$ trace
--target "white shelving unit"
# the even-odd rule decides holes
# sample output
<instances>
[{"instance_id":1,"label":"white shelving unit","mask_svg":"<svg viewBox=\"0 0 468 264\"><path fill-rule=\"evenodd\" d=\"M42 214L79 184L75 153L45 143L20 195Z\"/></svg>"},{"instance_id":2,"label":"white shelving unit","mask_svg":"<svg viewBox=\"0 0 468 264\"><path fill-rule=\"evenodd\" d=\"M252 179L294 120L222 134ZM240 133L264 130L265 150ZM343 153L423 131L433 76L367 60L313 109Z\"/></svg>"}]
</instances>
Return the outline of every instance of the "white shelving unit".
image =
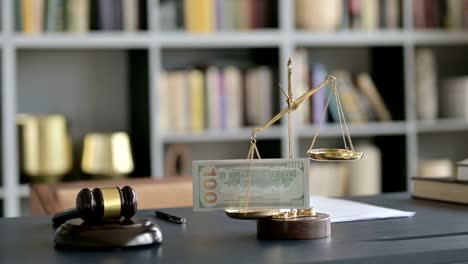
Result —
<instances>
[{"instance_id":1,"label":"white shelving unit","mask_svg":"<svg viewBox=\"0 0 468 264\"><path fill-rule=\"evenodd\" d=\"M278 29L258 30L247 32L220 32L200 35L181 32L161 32L158 27L159 13L159 0L147 0L148 14L148 31L134 34L124 33L93 33L81 35L73 34L46 34L34 36L27 36L14 31L14 0L2 0L0 45L1 51L1 91L2 185L0 189L0 198L3 202L3 216L17 216L21 214L21 199L29 196L29 186L20 183L17 153L17 138L15 121L17 112L18 74L22 69L18 67L18 52L33 51L40 54L44 50L65 52L69 51L142 49L147 51L149 83L148 88L151 175L158 177L163 176L164 150L166 145L172 143L205 144L211 149L216 149L218 145L231 142L245 142L245 149L250 136L250 129L246 128L232 131L208 131L201 133L166 133L159 128L156 112L161 99L157 97L155 88L160 72L163 68L163 55L166 49L176 50L197 49L215 50L228 48L232 49L255 48L273 48L278 50L279 78L281 83L286 84L286 62L297 47L319 48L350 48L391 46L402 48L404 81L404 119L392 122L350 125L351 136L364 137L378 136L389 137L395 136L404 138L404 155L406 159L406 177L415 175L419 152L418 137L420 133L457 132L468 130L467 121L447 120L430 124L417 121L412 103L415 97L414 90L414 49L419 46L468 46L468 34L464 32L447 32L439 30L415 31L412 25L412 0L403 0L403 26L401 30L370 32L341 31L336 33L318 33L296 30L294 24L294 1L278 0ZM287 125L281 124L276 127L259 134L259 140L266 139L278 140L281 145L281 156L286 158L288 147ZM301 140L312 138L316 126L296 128L293 137L295 156L299 156L297 147ZM340 132L336 125L327 125L321 129L321 137L340 138ZM282 97L279 103L282 108L285 104Z\"/></svg>"}]
</instances>

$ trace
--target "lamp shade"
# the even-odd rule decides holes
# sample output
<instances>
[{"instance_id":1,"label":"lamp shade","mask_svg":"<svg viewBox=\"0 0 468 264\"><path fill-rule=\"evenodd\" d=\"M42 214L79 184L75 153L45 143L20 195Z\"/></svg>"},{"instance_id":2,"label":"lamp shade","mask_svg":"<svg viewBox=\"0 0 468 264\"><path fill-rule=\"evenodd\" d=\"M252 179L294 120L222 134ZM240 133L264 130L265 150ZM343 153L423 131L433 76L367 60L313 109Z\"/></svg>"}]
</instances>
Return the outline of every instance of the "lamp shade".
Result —
<instances>
[{"instance_id":1,"label":"lamp shade","mask_svg":"<svg viewBox=\"0 0 468 264\"><path fill-rule=\"evenodd\" d=\"M88 174L97 176L110 177L122 176L130 173L134 170L134 166L129 137L127 133L123 132L117 132L115 133L90 133L85 136L83 146L83 153L81 163L82 171Z\"/></svg>"}]
</instances>

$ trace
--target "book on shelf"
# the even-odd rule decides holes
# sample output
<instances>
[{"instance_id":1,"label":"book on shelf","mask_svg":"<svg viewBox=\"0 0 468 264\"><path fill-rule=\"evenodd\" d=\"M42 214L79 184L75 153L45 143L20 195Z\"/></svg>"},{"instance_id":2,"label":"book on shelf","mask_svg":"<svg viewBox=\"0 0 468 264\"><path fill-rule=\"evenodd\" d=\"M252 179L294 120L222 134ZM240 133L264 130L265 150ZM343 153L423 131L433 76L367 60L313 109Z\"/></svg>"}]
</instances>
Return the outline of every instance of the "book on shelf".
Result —
<instances>
[{"instance_id":1,"label":"book on shelf","mask_svg":"<svg viewBox=\"0 0 468 264\"><path fill-rule=\"evenodd\" d=\"M372 79L368 73L359 73L356 78L357 86L360 90L366 97L372 109L371 111L375 114L378 120L383 121L388 121L392 120L392 116L389 110L381 96L378 91Z\"/></svg>"},{"instance_id":2,"label":"book on shelf","mask_svg":"<svg viewBox=\"0 0 468 264\"><path fill-rule=\"evenodd\" d=\"M238 27L241 30L245 30L250 28L251 22L249 21L253 20L251 16L251 12L250 9L253 8L253 4L251 7L251 4L255 1L245 0L236 0L237 6L238 4L237 9L238 11L236 15L236 20Z\"/></svg>"},{"instance_id":3,"label":"book on shelf","mask_svg":"<svg viewBox=\"0 0 468 264\"><path fill-rule=\"evenodd\" d=\"M292 73L292 81L295 95L299 96L305 93L309 90L309 84L310 80L309 74L310 74L307 56L307 49L299 49L295 51L292 57L293 64L294 69ZM297 124L302 125L310 123L310 110L311 100L304 101L299 108L295 110L295 114L294 119ZM282 88L286 90L288 88L284 87Z\"/></svg>"},{"instance_id":4,"label":"book on shelf","mask_svg":"<svg viewBox=\"0 0 468 264\"><path fill-rule=\"evenodd\" d=\"M399 27L401 23L400 21L401 19L400 15L401 5L401 1L399 0L384 0L384 4L381 4L381 8L379 13L381 18L380 23L381 27L383 27L391 29L395 29Z\"/></svg>"},{"instance_id":5,"label":"book on shelf","mask_svg":"<svg viewBox=\"0 0 468 264\"><path fill-rule=\"evenodd\" d=\"M246 102L245 115L246 119L245 124L248 126L257 126L263 124L273 117L272 98L273 78L271 69L265 66L261 66L261 67L250 69L246 71L246 81L245 94Z\"/></svg>"},{"instance_id":6,"label":"book on shelf","mask_svg":"<svg viewBox=\"0 0 468 264\"><path fill-rule=\"evenodd\" d=\"M46 22L44 30L48 32L58 32L66 30L66 24L65 16L68 9L67 9L65 0L51 0L46 2L46 9L45 18ZM28 31L25 26L24 31L26 33L37 33L42 32L42 26L41 28L42 23L36 26L36 30L33 32ZM23 20L26 20L27 14L22 15ZM34 16L39 16L38 12L31 15Z\"/></svg>"},{"instance_id":7,"label":"book on shelf","mask_svg":"<svg viewBox=\"0 0 468 264\"><path fill-rule=\"evenodd\" d=\"M463 28L468 28L468 1L465 0L463 6L462 11L463 9L462 13L463 15L462 14L463 20Z\"/></svg>"},{"instance_id":8,"label":"book on shelf","mask_svg":"<svg viewBox=\"0 0 468 264\"><path fill-rule=\"evenodd\" d=\"M242 79L241 70L238 68L233 66L229 66L224 69L224 97L221 103L224 103L224 107L222 108L226 114L224 119L225 125L221 128L225 128L229 130L238 128L242 126L242 112L243 102Z\"/></svg>"},{"instance_id":9,"label":"book on shelf","mask_svg":"<svg viewBox=\"0 0 468 264\"><path fill-rule=\"evenodd\" d=\"M233 24L234 16L234 12L232 12L234 6L234 2L233 1L229 1L217 0L216 7L216 15L217 19L216 26L217 30L229 30L233 28L234 28L234 22Z\"/></svg>"},{"instance_id":10,"label":"book on shelf","mask_svg":"<svg viewBox=\"0 0 468 264\"><path fill-rule=\"evenodd\" d=\"M202 131L205 127L204 108L205 102L204 85L205 87L204 81L204 77L203 72L197 69L194 69L188 72L188 85L189 85L187 93L188 97L187 99L190 100L190 104L191 108L188 114L191 116L191 124L190 129L193 131Z\"/></svg>"},{"instance_id":11,"label":"book on shelf","mask_svg":"<svg viewBox=\"0 0 468 264\"><path fill-rule=\"evenodd\" d=\"M69 31L74 32L84 32L88 31L89 27L89 19L84 19L90 16L89 10L90 8L89 4L89 0L76 0L68 2L67 9L66 17L68 18L67 22Z\"/></svg>"},{"instance_id":12,"label":"book on shelf","mask_svg":"<svg viewBox=\"0 0 468 264\"><path fill-rule=\"evenodd\" d=\"M447 158L442 159L419 159L418 164L417 172L419 177L423 177L440 178L449 177L454 174L454 170L452 161Z\"/></svg>"},{"instance_id":13,"label":"book on shelf","mask_svg":"<svg viewBox=\"0 0 468 264\"><path fill-rule=\"evenodd\" d=\"M316 31L356 30L371 31L375 31L381 29L393 29L401 27L401 0L345 0L317 1L301 0L295 1L296 19L295 17L297 27L302 29Z\"/></svg>"},{"instance_id":14,"label":"book on shelf","mask_svg":"<svg viewBox=\"0 0 468 264\"><path fill-rule=\"evenodd\" d=\"M122 8L123 13L122 14L122 26L124 31L129 32L134 32L138 31L139 25L139 2L135 0L122 0L123 7Z\"/></svg>"},{"instance_id":15,"label":"book on shelf","mask_svg":"<svg viewBox=\"0 0 468 264\"><path fill-rule=\"evenodd\" d=\"M19 7L21 11L22 19L21 23L22 27L26 33L34 33L38 31L37 19L36 16L40 14L38 14L38 10L40 5L39 2L37 2L33 0L22 0L20 3ZM37 11L37 15L36 14Z\"/></svg>"},{"instance_id":16,"label":"book on shelf","mask_svg":"<svg viewBox=\"0 0 468 264\"><path fill-rule=\"evenodd\" d=\"M311 163L309 175L309 180L311 192L316 195L333 196L371 195L379 194L381 191L381 178L382 168L381 164L382 160L380 149L372 143L363 141L356 144L356 149L365 153L361 161L350 163Z\"/></svg>"},{"instance_id":17,"label":"book on shelf","mask_svg":"<svg viewBox=\"0 0 468 264\"><path fill-rule=\"evenodd\" d=\"M347 2L349 11L348 15L349 25L350 29L354 29L355 30L360 29L362 28L362 24L361 5L361 0L350 0Z\"/></svg>"},{"instance_id":18,"label":"book on shelf","mask_svg":"<svg viewBox=\"0 0 468 264\"><path fill-rule=\"evenodd\" d=\"M325 65L316 63L309 64L306 49L297 49L293 56L293 61L295 66L295 70L293 76L293 86L297 95L305 94L309 89L317 86L325 80L329 73L337 78L337 83L341 98L342 107L347 121L360 123L374 120L381 121L389 121L393 119L391 113L369 73L352 74L346 70L335 70L329 71ZM318 91L303 105L296 112L296 119L299 125L306 125L312 123L319 123L324 113L324 122L330 121L339 122L339 116L336 98L332 96L327 109L325 109L328 97L334 91L329 87Z\"/></svg>"},{"instance_id":19,"label":"book on shelf","mask_svg":"<svg viewBox=\"0 0 468 264\"><path fill-rule=\"evenodd\" d=\"M362 0L362 29L366 31L374 31L378 29L379 25L379 1L373 0Z\"/></svg>"},{"instance_id":20,"label":"book on shelf","mask_svg":"<svg viewBox=\"0 0 468 264\"><path fill-rule=\"evenodd\" d=\"M144 0L44 0L19 0L15 2L16 30L29 34L36 34L44 32L74 32L83 33L92 30L121 30L129 32L137 31L140 28L144 27L144 22L141 18L142 10L144 6Z\"/></svg>"},{"instance_id":21,"label":"book on shelf","mask_svg":"<svg viewBox=\"0 0 468 264\"><path fill-rule=\"evenodd\" d=\"M106 0L98 0L98 9L99 17L98 24L100 29L107 31L120 30L122 29L122 1Z\"/></svg>"},{"instance_id":22,"label":"book on shelf","mask_svg":"<svg viewBox=\"0 0 468 264\"><path fill-rule=\"evenodd\" d=\"M359 123L368 122L366 113L363 108L357 89L353 83L352 75L349 71L343 70L334 70L331 74L336 77L337 81L337 86L339 90L341 104L345 115L346 119L347 120L353 123ZM336 98L332 99L336 101ZM339 119L337 120L334 121L339 121Z\"/></svg>"},{"instance_id":23,"label":"book on shelf","mask_svg":"<svg viewBox=\"0 0 468 264\"><path fill-rule=\"evenodd\" d=\"M187 112L186 108L187 104L185 72L181 71L173 71L166 73L162 73L165 77L166 80L164 89L159 89L157 93L164 93L160 96L162 100L166 100L170 101L165 103L166 109L161 109L162 112L161 115L168 115L168 129L179 131L183 131L187 129Z\"/></svg>"},{"instance_id":24,"label":"book on shelf","mask_svg":"<svg viewBox=\"0 0 468 264\"><path fill-rule=\"evenodd\" d=\"M296 25L298 28L316 31L333 31L337 29L342 23L341 19L343 6L342 0L313 1L312 1L306 0L294 0L295 6L295 15Z\"/></svg>"},{"instance_id":25,"label":"book on shelf","mask_svg":"<svg viewBox=\"0 0 468 264\"><path fill-rule=\"evenodd\" d=\"M468 182L464 181L458 181L455 177L451 176L451 177L438 178L428 177L414 177L411 179L413 187L412 192L412 196L416 198L421 198L449 202L468 204Z\"/></svg>"},{"instance_id":26,"label":"book on shelf","mask_svg":"<svg viewBox=\"0 0 468 264\"><path fill-rule=\"evenodd\" d=\"M244 126L255 126L267 121L272 117L272 73L270 68L265 66L254 66L246 68L231 65L221 66L211 66L182 70L163 71L157 85L157 93L160 103L158 110L160 126L166 131L173 131L180 132L184 131L199 132L206 129L215 130L231 130L240 128Z\"/></svg>"},{"instance_id":27,"label":"book on shelf","mask_svg":"<svg viewBox=\"0 0 468 264\"><path fill-rule=\"evenodd\" d=\"M172 1L161 1L159 5L159 27L164 30L173 29L179 28L179 25L177 25L177 14L179 13L178 9L181 8L177 5L181 5L182 1L183 0L174 0Z\"/></svg>"},{"instance_id":28,"label":"book on shelf","mask_svg":"<svg viewBox=\"0 0 468 264\"><path fill-rule=\"evenodd\" d=\"M468 120L468 76L462 76L458 77L447 78L442 80L442 90L440 98L441 98L440 107L441 105L440 113L441 117L446 118L451 118L455 119Z\"/></svg>"},{"instance_id":29,"label":"book on shelf","mask_svg":"<svg viewBox=\"0 0 468 264\"><path fill-rule=\"evenodd\" d=\"M213 32L215 27L215 21L214 17L215 13L215 0L184 0L184 6L185 24L187 31L192 32L199 32L197 33L206 32Z\"/></svg>"},{"instance_id":30,"label":"book on shelf","mask_svg":"<svg viewBox=\"0 0 468 264\"><path fill-rule=\"evenodd\" d=\"M439 112L437 83L437 65L434 52L428 48L420 48L415 50L415 91L416 95L415 106L417 117L421 120L435 120L437 117Z\"/></svg>"},{"instance_id":31,"label":"book on shelf","mask_svg":"<svg viewBox=\"0 0 468 264\"><path fill-rule=\"evenodd\" d=\"M413 10L414 24L416 28L445 28L453 30L459 30L464 28L468 28L468 1L464 0L413 0Z\"/></svg>"},{"instance_id":32,"label":"book on shelf","mask_svg":"<svg viewBox=\"0 0 468 264\"><path fill-rule=\"evenodd\" d=\"M172 114L167 111L169 107L170 102L169 98L170 94L169 92L169 88L164 89L160 89L160 87L168 87L169 73L161 72L157 81L156 88L154 91L160 99L158 100L157 109L157 118L159 126L162 131L167 131L171 127L170 122Z\"/></svg>"},{"instance_id":33,"label":"book on shelf","mask_svg":"<svg viewBox=\"0 0 468 264\"><path fill-rule=\"evenodd\" d=\"M327 99L329 94L326 89L321 89L315 93L312 97L311 118L311 123L320 123L322 115L324 115L323 122L328 122L328 113L325 108ZM316 87L326 79L327 75L327 71L324 65L320 64L314 64L310 66L311 71L310 76L310 82L312 87Z\"/></svg>"},{"instance_id":34,"label":"book on shelf","mask_svg":"<svg viewBox=\"0 0 468 264\"><path fill-rule=\"evenodd\" d=\"M349 193L349 182L350 178L349 171L349 165L342 163L329 164L325 163L311 163L309 173L309 178L310 190L311 194L325 196L330 196L334 197L347 196Z\"/></svg>"},{"instance_id":35,"label":"book on shelf","mask_svg":"<svg viewBox=\"0 0 468 264\"><path fill-rule=\"evenodd\" d=\"M456 163L457 167L457 179L461 181L468 181L468 159L465 159L461 161Z\"/></svg>"},{"instance_id":36,"label":"book on shelf","mask_svg":"<svg viewBox=\"0 0 468 264\"><path fill-rule=\"evenodd\" d=\"M160 24L162 30L173 30L182 29L192 33L209 33L217 31L246 30L269 27L273 26L273 20L276 6L273 7L274 2L267 0L164 0L160 2Z\"/></svg>"},{"instance_id":37,"label":"book on shelf","mask_svg":"<svg viewBox=\"0 0 468 264\"><path fill-rule=\"evenodd\" d=\"M208 120L207 128L211 130L218 129L221 125L221 117L220 113L223 111L207 111L210 109L221 109L221 91L224 90L223 84L224 84L222 73L218 67L214 66L209 66L205 72L206 76L206 88L207 108L205 112L205 115Z\"/></svg>"}]
</instances>

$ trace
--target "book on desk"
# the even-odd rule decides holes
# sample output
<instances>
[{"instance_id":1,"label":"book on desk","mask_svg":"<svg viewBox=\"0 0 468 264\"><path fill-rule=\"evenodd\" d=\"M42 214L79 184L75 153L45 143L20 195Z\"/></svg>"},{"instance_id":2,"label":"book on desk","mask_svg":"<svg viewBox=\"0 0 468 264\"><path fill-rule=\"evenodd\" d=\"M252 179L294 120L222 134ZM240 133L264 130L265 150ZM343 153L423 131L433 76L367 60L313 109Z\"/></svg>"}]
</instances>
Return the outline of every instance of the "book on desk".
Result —
<instances>
[{"instance_id":1,"label":"book on desk","mask_svg":"<svg viewBox=\"0 0 468 264\"><path fill-rule=\"evenodd\" d=\"M435 200L458 203L468 204L468 181L461 181L454 177L431 178L429 177L413 177L412 180L413 186L412 197L419 198Z\"/></svg>"}]
</instances>

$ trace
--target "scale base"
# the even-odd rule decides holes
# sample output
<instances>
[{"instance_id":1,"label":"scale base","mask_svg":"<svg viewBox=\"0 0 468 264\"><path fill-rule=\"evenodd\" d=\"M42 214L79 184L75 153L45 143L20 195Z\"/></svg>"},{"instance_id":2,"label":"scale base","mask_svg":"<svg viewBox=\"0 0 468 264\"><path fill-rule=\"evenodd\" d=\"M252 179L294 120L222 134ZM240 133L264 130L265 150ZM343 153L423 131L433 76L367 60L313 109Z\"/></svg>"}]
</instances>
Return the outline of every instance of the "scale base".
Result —
<instances>
[{"instance_id":1,"label":"scale base","mask_svg":"<svg viewBox=\"0 0 468 264\"><path fill-rule=\"evenodd\" d=\"M306 240L324 238L330 236L331 231L330 216L326 214L317 213L316 217L305 217L286 219L275 219L273 218L257 219L257 238L264 240Z\"/></svg>"},{"instance_id":2,"label":"scale base","mask_svg":"<svg viewBox=\"0 0 468 264\"><path fill-rule=\"evenodd\" d=\"M80 248L95 248L99 249L110 248L119 248L149 245L162 242L162 234L158 225L153 222L143 218L135 218L130 219L118 220L109 220L97 225L92 225L85 223L80 219L76 219L68 220L56 230L55 238L55 242L58 247L69 248L73 247Z\"/></svg>"}]
</instances>

